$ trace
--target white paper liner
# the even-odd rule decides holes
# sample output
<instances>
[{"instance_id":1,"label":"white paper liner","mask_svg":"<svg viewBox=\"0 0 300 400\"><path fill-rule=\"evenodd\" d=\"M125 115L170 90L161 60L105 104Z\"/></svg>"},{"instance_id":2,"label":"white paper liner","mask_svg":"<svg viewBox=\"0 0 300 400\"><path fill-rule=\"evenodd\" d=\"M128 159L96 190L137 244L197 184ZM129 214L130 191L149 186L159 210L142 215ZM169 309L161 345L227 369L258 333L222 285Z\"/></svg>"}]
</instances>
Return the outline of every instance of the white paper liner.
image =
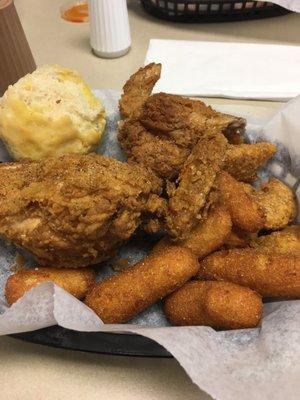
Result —
<instances>
[{"instance_id":1,"label":"white paper liner","mask_svg":"<svg viewBox=\"0 0 300 400\"><path fill-rule=\"evenodd\" d=\"M289 10L296 12L300 12L300 1L298 0L273 0L272 3L279 5Z\"/></svg>"},{"instance_id":2,"label":"white paper liner","mask_svg":"<svg viewBox=\"0 0 300 400\"><path fill-rule=\"evenodd\" d=\"M263 399L282 400L298 400L300 395L300 362L300 301L279 302L266 304L262 326L256 329L218 332L208 327L169 327L164 317L159 303L137 317L134 322L138 324L114 325L104 325L94 312L78 300L53 283L44 283L34 288L9 308L6 306L3 293L5 282L11 272L10 267L13 263L16 251L14 246L0 242L0 293L1 297L0 334L18 333L42 328L57 324L63 327L79 331L132 332L152 339L167 349L179 362L195 384L215 398L222 400L259 400ZM290 185L298 192L298 182L291 172L295 173L299 177L300 160L299 156L300 144L298 137L300 130L300 120L298 115L300 108L300 96L289 103L261 130L259 125L267 123L266 118L250 117L246 106L223 106L221 110L249 118L248 141L267 139L280 144L280 151L273 162L269 163L265 175L270 171ZM125 159L116 141L116 128L118 119L117 104L119 93L112 91L96 91L97 95L103 99L108 113L108 128L103 142L98 150L120 159ZM149 252L152 244L148 236L146 242L142 236L134 239L120 251L120 256L129 258L132 264ZM100 277L108 276L114 272L108 265L101 267ZM0 148L0 156L6 159L5 150Z\"/></svg>"}]
</instances>

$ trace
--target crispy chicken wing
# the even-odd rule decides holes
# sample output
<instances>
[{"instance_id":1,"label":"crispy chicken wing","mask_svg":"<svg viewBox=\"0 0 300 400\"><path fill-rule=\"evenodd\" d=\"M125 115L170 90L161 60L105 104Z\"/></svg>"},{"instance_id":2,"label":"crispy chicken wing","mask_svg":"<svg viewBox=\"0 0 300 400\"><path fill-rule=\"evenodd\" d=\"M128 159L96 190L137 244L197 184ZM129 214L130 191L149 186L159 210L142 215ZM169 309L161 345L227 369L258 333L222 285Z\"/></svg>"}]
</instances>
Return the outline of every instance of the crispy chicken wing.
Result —
<instances>
[{"instance_id":1,"label":"crispy chicken wing","mask_svg":"<svg viewBox=\"0 0 300 400\"><path fill-rule=\"evenodd\" d=\"M250 144L230 145L228 149L226 160L224 167L225 170L236 179L240 181L247 182L254 182L257 178L257 170L261 167L273 156L276 151L276 145L268 142L259 142L261 143Z\"/></svg>"},{"instance_id":2,"label":"crispy chicken wing","mask_svg":"<svg viewBox=\"0 0 300 400\"><path fill-rule=\"evenodd\" d=\"M133 74L123 87L123 93L121 97L119 105L120 109L120 112L123 117L129 117L133 115L142 106L145 101L150 95L152 91L155 84L160 77L161 71L161 64L151 63L144 67L139 69L135 74Z\"/></svg>"},{"instance_id":3,"label":"crispy chicken wing","mask_svg":"<svg viewBox=\"0 0 300 400\"><path fill-rule=\"evenodd\" d=\"M227 130L230 137L233 129L237 130L243 136L245 125L245 120L241 118L235 117L217 112L199 100L195 100L181 96L162 93L150 95L141 110L140 121L145 127L154 133L164 134L168 137L172 138L175 143L180 146L190 147L203 135L210 133L211 129L216 129L223 133L227 137Z\"/></svg>"},{"instance_id":4,"label":"crispy chicken wing","mask_svg":"<svg viewBox=\"0 0 300 400\"><path fill-rule=\"evenodd\" d=\"M169 206L169 213L167 216L167 229L169 234L174 237L180 239L185 239L191 230L198 224L202 217L201 213L206 203L207 198L214 184L217 175L220 171L226 154L227 142L226 138L222 135L217 134L210 137L205 137L198 141L180 173L178 181L178 187L170 193Z\"/></svg>"},{"instance_id":5,"label":"crispy chicken wing","mask_svg":"<svg viewBox=\"0 0 300 400\"><path fill-rule=\"evenodd\" d=\"M148 215L164 205L159 196L161 189L161 180L139 165L130 165L107 157L91 154L89 155L71 155L34 162L25 162L2 164L0 168L0 235L34 254L41 264L56 267L77 267L100 262L110 257L118 246L131 236L142 221L144 213Z\"/></svg>"},{"instance_id":6,"label":"crispy chicken wing","mask_svg":"<svg viewBox=\"0 0 300 400\"><path fill-rule=\"evenodd\" d=\"M226 136L230 143L238 143L242 141L246 121L244 119L220 113L207 106L203 102L176 95L161 93L150 95L153 87L159 76L154 71L161 65L150 64L131 77L124 87L124 93L120 101L120 109L123 116L127 118L120 126L118 139L129 160L137 162L149 167L160 177L171 180L176 179L185 161L200 138L211 135L212 131Z\"/></svg>"}]
</instances>

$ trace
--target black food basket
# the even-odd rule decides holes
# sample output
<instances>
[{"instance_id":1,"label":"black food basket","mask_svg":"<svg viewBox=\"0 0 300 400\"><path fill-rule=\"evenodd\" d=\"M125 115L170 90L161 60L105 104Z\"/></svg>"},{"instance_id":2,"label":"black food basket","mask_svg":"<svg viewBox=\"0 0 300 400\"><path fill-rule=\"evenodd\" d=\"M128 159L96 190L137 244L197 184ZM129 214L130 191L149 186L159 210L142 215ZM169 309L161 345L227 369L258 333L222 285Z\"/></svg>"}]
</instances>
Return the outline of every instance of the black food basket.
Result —
<instances>
[{"instance_id":1,"label":"black food basket","mask_svg":"<svg viewBox=\"0 0 300 400\"><path fill-rule=\"evenodd\" d=\"M267 1L232 0L140 0L146 11L159 18L179 22L215 22L236 21L263 18L283 15L290 12L286 9Z\"/></svg>"}]
</instances>

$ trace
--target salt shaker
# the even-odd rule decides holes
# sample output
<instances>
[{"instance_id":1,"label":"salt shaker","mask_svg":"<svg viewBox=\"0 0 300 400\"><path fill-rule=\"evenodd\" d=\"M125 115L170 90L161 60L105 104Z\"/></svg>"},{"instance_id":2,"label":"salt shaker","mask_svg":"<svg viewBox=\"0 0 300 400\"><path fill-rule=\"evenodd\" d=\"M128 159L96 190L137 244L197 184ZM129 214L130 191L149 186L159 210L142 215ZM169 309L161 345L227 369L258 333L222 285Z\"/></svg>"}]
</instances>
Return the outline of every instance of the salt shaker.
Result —
<instances>
[{"instance_id":1,"label":"salt shaker","mask_svg":"<svg viewBox=\"0 0 300 400\"><path fill-rule=\"evenodd\" d=\"M125 54L129 51L131 44L130 28L129 26L127 6L126 0L88 0L89 9L90 29L90 43L93 51L97 56L105 58L116 58Z\"/></svg>"}]
</instances>

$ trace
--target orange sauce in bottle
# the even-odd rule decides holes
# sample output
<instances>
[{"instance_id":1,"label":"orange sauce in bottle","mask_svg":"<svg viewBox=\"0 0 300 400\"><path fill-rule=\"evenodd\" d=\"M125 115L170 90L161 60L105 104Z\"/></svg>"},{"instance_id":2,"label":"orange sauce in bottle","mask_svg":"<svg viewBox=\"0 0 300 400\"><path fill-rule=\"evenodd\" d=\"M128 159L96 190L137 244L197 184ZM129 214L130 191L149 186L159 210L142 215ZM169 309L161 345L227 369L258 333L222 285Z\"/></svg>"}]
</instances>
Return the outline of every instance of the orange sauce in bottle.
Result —
<instances>
[{"instance_id":1,"label":"orange sauce in bottle","mask_svg":"<svg viewBox=\"0 0 300 400\"><path fill-rule=\"evenodd\" d=\"M87 22L89 17L88 10L88 4L84 2L83 3L72 5L68 8L62 12L62 18L68 21L73 22L81 23L82 22Z\"/></svg>"}]
</instances>

